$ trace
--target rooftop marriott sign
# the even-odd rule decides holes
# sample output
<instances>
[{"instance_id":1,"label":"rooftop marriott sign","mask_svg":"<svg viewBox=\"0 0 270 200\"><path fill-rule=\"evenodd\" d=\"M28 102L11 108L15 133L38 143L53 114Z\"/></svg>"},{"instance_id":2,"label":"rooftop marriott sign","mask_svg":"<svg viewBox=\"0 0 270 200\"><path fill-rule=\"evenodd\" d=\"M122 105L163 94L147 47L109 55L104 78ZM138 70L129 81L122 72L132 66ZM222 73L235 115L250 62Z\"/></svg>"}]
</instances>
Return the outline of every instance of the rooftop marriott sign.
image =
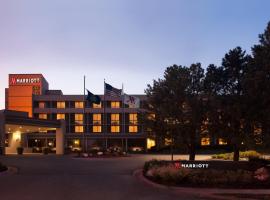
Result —
<instances>
[{"instance_id":1,"label":"rooftop marriott sign","mask_svg":"<svg viewBox=\"0 0 270 200\"><path fill-rule=\"evenodd\" d=\"M10 85L25 84L34 84L39 83L41 82L41 78L39 77L35 77L27 78L29 77L25 78L27 77L22 78L18 77L10 77Z\"/></svg>"}]
</instances>

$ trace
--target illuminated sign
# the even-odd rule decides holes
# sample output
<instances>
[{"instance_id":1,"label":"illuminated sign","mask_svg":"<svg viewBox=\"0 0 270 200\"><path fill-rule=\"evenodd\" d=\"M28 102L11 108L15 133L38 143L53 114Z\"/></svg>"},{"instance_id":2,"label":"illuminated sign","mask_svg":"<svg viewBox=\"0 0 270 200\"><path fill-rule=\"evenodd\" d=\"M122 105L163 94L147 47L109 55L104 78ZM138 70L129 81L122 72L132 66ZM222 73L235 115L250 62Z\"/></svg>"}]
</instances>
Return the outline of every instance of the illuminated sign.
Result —
<instances>
[{"instance_id":1,"label":"illuminated sign","mask_svg":"<svg viewBox=\"0 0 270 200\"><path fill-rule=\"evenodd\" d=\"M18 78L12 77L10 81L11 86L12 85L21 84L33 84L40 83L41 81L41 79L39 78Z\"/></svg>"}]
</instances>

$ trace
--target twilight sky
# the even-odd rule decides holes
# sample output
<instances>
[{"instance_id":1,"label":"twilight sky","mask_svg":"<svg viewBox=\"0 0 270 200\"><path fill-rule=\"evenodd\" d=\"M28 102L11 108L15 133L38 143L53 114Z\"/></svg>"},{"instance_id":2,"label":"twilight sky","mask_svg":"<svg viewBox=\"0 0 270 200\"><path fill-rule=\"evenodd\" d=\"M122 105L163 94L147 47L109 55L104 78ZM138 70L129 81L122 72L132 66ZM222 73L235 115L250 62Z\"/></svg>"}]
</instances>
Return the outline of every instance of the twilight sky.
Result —
<instances>
[{"instance_id":1,"label":"twilight sky","mask_svg":"<svg viewBox=\"0 0 270 200\"><path fill-rule=\"evenodd\" d=\"M195 62L201 62L205 69L210 63L219 65L224 54L230 49L239 45L250 52L250 47L258 42L258 34L263 32L270 18L270 0L265 0L75 0L0 0L0 109L4 109L4 88L8 86L8 73L42 73L48 81L51 89L62 89L65 94L83 94L83 74L87 77L86 84L88 89L94 93L103 94L103 79L114 86L120 88L123 82L125 92L131 94L142 94L147 84L162 76L164 69L173 64L189 65Z\"/></svg>"}]
</instances>

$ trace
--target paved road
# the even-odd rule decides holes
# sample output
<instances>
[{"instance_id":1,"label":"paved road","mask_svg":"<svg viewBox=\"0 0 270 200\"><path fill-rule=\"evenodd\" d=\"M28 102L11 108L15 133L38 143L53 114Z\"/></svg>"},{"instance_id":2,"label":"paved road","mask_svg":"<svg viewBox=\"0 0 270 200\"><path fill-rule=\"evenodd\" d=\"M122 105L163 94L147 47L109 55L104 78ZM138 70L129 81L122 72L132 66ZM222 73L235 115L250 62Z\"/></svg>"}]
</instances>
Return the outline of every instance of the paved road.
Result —
<instances>
[{"instance_id":1,"label":"paved road","mask_svg":"<svg viewBox=\"0 0 270 200\"><path fill-rule=\"evenodd\" d=\"M19 170L18 174L12 175L0 175L0 200L52 200L56 199L59 200L63 199L68 200L124 200L154 200L195 199L199 199L195 194L191 196L186 194L177 195L166 189L153 188L153 187L141 182L132 175L134 170L142 167L144 162L154 158L165 159L169 159L171 156L143 155L133 155L127 158L95 159L77 159L70 156L62 156L50 155L46 156L40 155L31 155L26 156L0 156L0 161L9 166L16 166ZM205 159L210 158L207 156L199 156L198 159Z\"/></svg>"}]
</instances>

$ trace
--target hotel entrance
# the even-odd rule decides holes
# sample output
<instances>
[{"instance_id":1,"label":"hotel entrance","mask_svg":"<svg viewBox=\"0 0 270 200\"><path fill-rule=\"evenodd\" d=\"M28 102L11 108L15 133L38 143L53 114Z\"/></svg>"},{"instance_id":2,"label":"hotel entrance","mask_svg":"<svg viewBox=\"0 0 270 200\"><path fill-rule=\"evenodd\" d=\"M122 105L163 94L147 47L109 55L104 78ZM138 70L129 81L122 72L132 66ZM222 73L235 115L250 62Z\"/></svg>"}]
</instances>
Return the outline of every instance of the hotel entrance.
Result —
<instances>
[{"instance_id":1,"label":"hotel entrance","mask_svg":"<svg viewBox=\"0 0 270 200\"><path fill-rule=\"evenodd\" d=\"M48 148L51 152L55 152L56 148L55 139L51 138L47 138L53 136L55 137L56 129L56 128L37 126L22 125L10 124L6 124L5 127L7 134L6 132L5 145L5 150L6 154L12 154L17 153L17 148L22 146L24 154L25 153L42 153L42 149L44 148Z\"/></svg>"},{"instance_id":2,"label":"hotel entrance","mask_svg":"<svg viewBox=\"0 0 270 200\"><path fill-rule=\"evenodd\" d=\"M64 146L65 124L65 120L47 120L31 118L28 117L28 113L24 112L13 111L7 110L1 110L0 113L0 146L2 154L17 154L18 148L23 149L23 153L35 153L42 152L42 148L46 147L57 154L64 154Z\"/></svg>"}]
</instances>

